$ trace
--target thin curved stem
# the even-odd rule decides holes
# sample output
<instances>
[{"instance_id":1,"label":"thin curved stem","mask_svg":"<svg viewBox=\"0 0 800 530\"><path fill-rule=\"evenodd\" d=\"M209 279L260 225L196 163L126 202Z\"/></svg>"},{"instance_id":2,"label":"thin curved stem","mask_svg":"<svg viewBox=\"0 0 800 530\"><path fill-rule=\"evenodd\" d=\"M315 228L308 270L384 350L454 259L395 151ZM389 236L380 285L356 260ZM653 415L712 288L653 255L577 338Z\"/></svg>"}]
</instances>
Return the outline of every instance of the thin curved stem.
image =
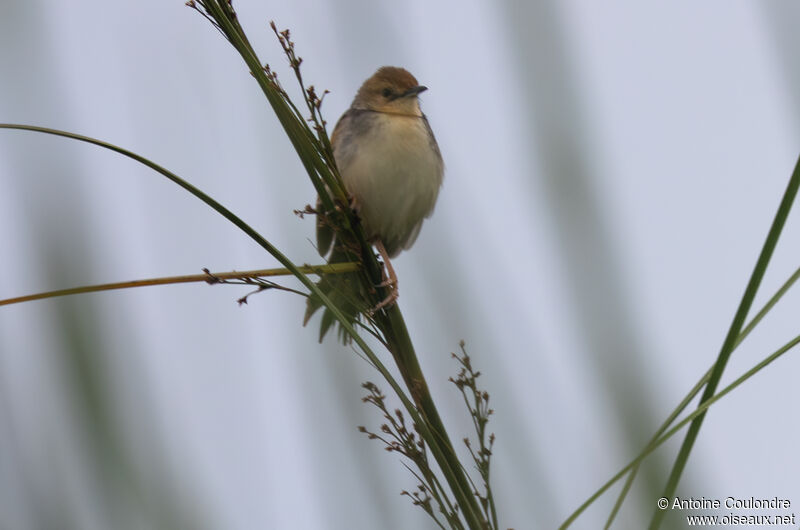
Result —
<instances>
[{"instance_id":1,"label":"thin curved stem","mask_svg":"<svg viewBox=\"0 0 800 530\"><path fill-rule=\"evenodd\" d=\"M215 283L214 280L256 279L267 277L292 275L291 271L286 268L273 268L247 271L220 272L155 278L92 285L49 291L0 300L0 306L71 295L139 287L200 282ZM307 265L297 268L304 274L334 274L357 271L360 267L358 263L352 262L313 266Z\"/></svg>"}]
</instances>

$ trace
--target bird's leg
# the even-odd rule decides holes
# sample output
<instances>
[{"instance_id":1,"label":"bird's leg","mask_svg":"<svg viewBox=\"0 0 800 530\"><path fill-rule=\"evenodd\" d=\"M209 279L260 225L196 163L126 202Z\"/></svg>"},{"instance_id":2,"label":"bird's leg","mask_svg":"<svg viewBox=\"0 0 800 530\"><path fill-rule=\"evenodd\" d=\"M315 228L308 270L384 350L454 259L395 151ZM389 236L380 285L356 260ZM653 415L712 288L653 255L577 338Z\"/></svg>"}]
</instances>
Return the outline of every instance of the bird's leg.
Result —
<instances>
[{"instance_id":1,"label":"bird's leg","mask_svg":"<svg viewBox=\"0 0 800 530\"><path fill-rule=\"evenodd\" d=\"M392 265L388 254L381 240L379 238L375 244L384 262L384 269L383 273L384 279L378 286L389 287L390 293L386 298L370 311L372 314L383 308L390 306L395 303L399 296L398 283L397 277Z\"/></svg>"},{"instance_id":2,"label":"bird's leg","mask_svg":"<svg viewBox=\"0 0 800 530\"><path fill-rule=\"evenodd\" d=\"M380 240L377 240L376 244L375 244L380 254L385 266L382 272L383 280L378 286L384 287L388 286L392 286L396 287L398 283L397 277L390 260L388 253Z\"/></svg>"}]
</instances>

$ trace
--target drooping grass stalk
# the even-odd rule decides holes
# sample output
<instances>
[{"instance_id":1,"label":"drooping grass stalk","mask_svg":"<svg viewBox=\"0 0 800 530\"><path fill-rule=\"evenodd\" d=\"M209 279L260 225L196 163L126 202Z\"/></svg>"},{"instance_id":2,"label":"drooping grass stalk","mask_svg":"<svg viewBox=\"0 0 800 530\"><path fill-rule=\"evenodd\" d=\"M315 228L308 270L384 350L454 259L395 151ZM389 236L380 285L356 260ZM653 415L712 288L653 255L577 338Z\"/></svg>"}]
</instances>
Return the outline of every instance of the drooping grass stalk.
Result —
<instances>
[{"instance_id":1,"label":"drooping grass stalk","mask_svg":"<svg viewBox=\"0 0 800 530\"><path fill-rule=\"evenodd\" d=\"M701 399L701 405L713 397L725 367L735 346L743 325L767 268L800 186L800 158L795 167L762 249L739 306L725 339ZM687 433L665 487L662 496L669 499L673 497L682 473L701 427L705 414L699 414L693 422ZM665 515L665 510L655 510L649 529L654 530L659 528Z\"/></svg>"},{"instance_id":2,"label":"drooping grass stalk","mask_svg":"<svg viewBox=\"0 0 800 530\"><path fill-rule=\"evenodd\" d=\"M314 282L297 266L268 241L240 218L220 203L174 173L142 156L116 145L86 136L54 129L29 125L11 124L0 124L0 129L16 129L44 133L69 138L96 145L123 155L132 159L156 171L186 190L212 208L239 228L278 260L286 269L326 303L330 304L332 312L337 313L338 309L330 303L326 296L318 290ZM358 335L351 326L348 331L356 336ZM369 348L364 344L365 349Z\"/></svg>"}]
</instances>

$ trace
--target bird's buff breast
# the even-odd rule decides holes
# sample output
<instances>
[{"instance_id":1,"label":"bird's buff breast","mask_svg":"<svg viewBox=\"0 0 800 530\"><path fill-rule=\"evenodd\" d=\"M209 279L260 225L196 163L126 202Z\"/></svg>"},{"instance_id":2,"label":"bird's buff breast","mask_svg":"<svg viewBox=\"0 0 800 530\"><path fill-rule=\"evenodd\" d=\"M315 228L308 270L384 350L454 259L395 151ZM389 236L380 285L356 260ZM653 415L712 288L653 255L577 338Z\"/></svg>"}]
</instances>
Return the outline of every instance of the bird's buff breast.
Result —
<instances>
[{"instance_id":1,"label":"bird's buff breast","mask_svg":"<svg viewBox=\"0 0 800 530\"><path fill-rule=\"evenodd\" d=\"M418 234L423 220L432 214L443 176L443 164L424 118L371 112L366 112L352 117L349 123L343 123L335 147L335 156L345 185L352 196L368 237L381 239L391 256L412 245Z\"/></svg>"}]
</instances>

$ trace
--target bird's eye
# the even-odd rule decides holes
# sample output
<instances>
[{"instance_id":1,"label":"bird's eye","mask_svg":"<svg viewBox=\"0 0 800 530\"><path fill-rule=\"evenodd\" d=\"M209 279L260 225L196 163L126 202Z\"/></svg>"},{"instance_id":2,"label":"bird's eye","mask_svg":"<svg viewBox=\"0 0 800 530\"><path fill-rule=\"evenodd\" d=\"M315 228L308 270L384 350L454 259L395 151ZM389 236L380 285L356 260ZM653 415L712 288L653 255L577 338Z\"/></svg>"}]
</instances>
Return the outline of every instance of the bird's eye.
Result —
<instances>
[{"instance_id":1,"label":"bird's eye","mask_svg":"<svg viewBox=\"0 0 800 530\"><path fill-rule=\"evenodd\" d=\"M386 98L387 98L391 97L393 93L391 89L389 88L384 88L382 92L382 95Z\"/></svg>"}]
</instances>

